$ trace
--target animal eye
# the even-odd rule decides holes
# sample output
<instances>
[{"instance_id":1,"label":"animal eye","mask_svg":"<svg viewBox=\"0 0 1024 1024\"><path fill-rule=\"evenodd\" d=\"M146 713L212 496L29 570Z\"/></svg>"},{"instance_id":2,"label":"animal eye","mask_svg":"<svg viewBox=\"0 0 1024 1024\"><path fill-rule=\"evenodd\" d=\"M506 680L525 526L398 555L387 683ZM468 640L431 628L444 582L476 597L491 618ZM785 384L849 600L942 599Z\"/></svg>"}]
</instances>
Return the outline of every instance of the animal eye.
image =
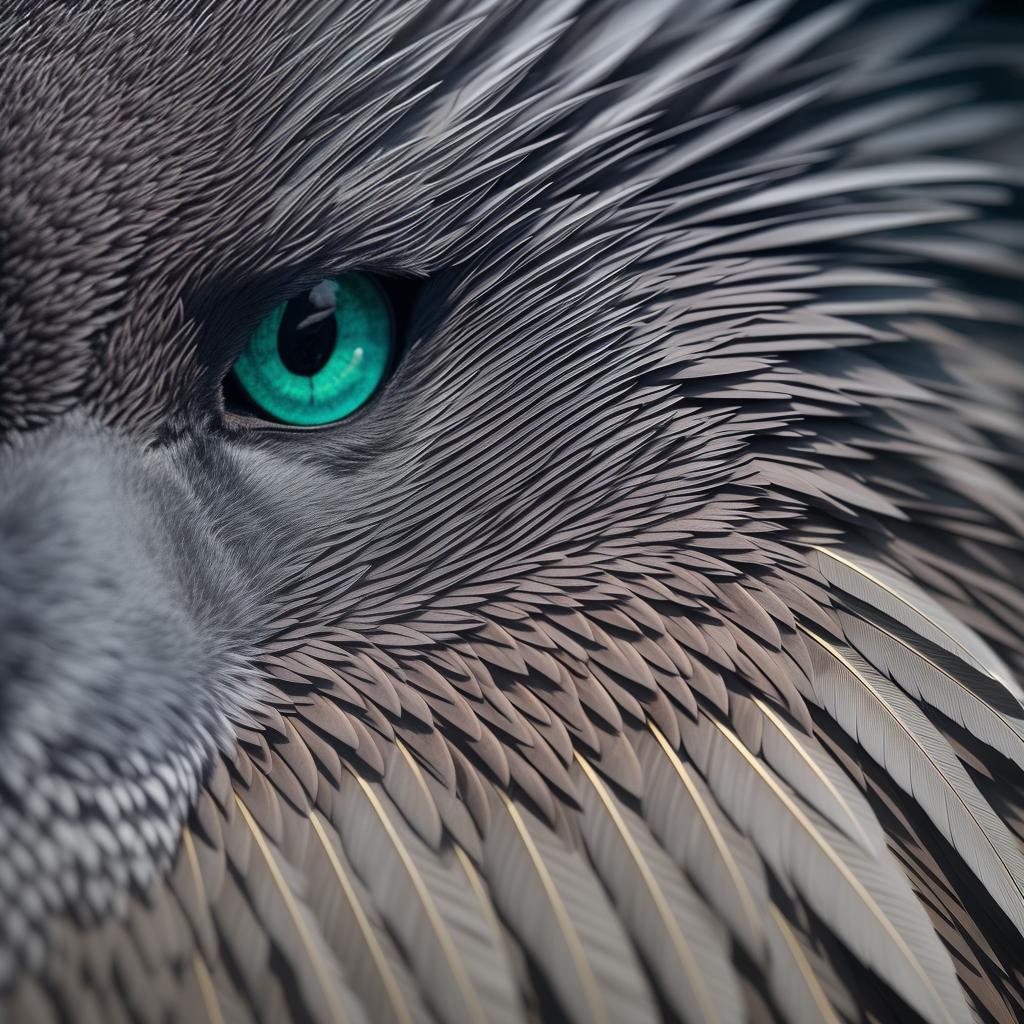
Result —
<instances>
[{"instance_id":1,"label":"animal eye","mask_svg":"<svg viewBox=\"0 0 1024 1024\"><path fill-rule=\"evenodd\" d=\"M381 284L366 274L354 272L322 281L309 290L279 305L258 325L231 371L238 388L257 410L282 423L299 426L323 425L346 418L366 403L382 383L391 363L396 345L396 332L390 302Z\"/></svg>"}]
</instances>

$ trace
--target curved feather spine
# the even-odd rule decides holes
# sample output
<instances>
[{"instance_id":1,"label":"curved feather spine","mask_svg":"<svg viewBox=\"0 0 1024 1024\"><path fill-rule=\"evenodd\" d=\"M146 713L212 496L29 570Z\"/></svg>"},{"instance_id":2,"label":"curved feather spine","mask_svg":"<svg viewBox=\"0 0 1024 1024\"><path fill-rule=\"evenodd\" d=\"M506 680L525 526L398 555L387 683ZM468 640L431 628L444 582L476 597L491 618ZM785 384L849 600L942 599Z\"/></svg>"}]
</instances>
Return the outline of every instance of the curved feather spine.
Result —
<instances>
[{"instance_id":1,"label":"curved feather spine","mask_svg":"<svg viewBox=\"0 0 1024 1024\"><path fill-rule=\"evenodd\" d=\"M804 780L793 778L797 773L787 771L784 757L773 757L767 733L762 740L762 748L766 759L781 777L836 826L870 852L879 853L884 847L884 840L872 816L856 814L848 798L841 790L843 782L812 754L808 747L764 698L755 696L751 699L784 745L785 751L789 751L798 758L798 763L811 775L812 783L809 793L801 784Z\"/></svg>"},{"instance_id":2,"label":"curved feather spine","mask_svg":"<svg viewBox=\"0 0 1024 1024\"><path fill-rule=\"evenodd\" d=\"M417 895L425 909L428 920L449 965L458 990L471 1019L475 1022L485 1021L486 1017L479 999L473 989L450 935L418 870L371 786L359 776L354 776L365 797L370 804L398 854L404 868L411 880Z\"/></svg>"},{"instance_id":3,"label":"curved feather spine","mask_svg":"<svg viewBox=\"0 0 1024 1024\"><path fill-rule=\"evenodd\" d=\"M488 923L496 936L500 936L502 932L501 924L497 916L491 899L471 858L462 847L455 845L454 850L457 859Z\"/></svg>"},{"instance_id":4,"label":"curved feather spine","mask_svg":"<svg viewBox=\"0 0 1024 1024\"><path fill-rule=\"evenodd\" d=\"M814 1012L814 1019L822 1024L841 1024L797 939L781 911L773 904L769 904L770 922L797 972ZM781 1008L791 1010L793 1020L799 1020L808 1024L812 1018L808 1013L806 1004L793 989L788 976L782 976L780 970L783 957L777 943L772 942L773 956L770 969L770 983L775 1001Z\"/></svg>"},{"instance_id":5,"label":"curved feather spine","mask_svg":"<svg viewBox=\"0 0 1024 1024\"><path fill-rule=\"evenodd\" d=\"M197 979L204 1008L210 1024L226 1024L221 1012L215 988L208 969L200 953L196 951L192 958L192 967Z\"/></svg>"},{"instance_id":6,"label":"curved feather spine","mask_svg":"<svg viewBox=\"0 0 1024 1024\"><path fill-rule=\"evenodd\" d=\"M321 845L339 886L343 892L353 918L366 946L380 979L397 1024L413 1024L413 1019L396 979L346 871L339 859L318 812L314 810L309 815L310 824L317 841Z\"/></svg>"},{"instance_id":7,"label":"curved feather spine","mask_svg":"<svg viewBox=\"0 0 1024 1024\"><path fill-rule=\"evenodd\" d=\"M433 851L406 824L396 808L393 815L385 805L388 798L353 771L354 786L343 787L335 807L336 824L358 875L370 890L381 915L404 944L428 1003L445 1019L483 1024L495 1021L520 1021L522 1012L504 949L468 908L474 898L452 866L458 862L451 850Z\"/></svg>"},{"instance_id":8,"label":"curved feather spine","mask_svg":"<svg viewBox=\"0 0 1024 1024\"><path fill-rule=\"evenodd\" d=\"M212 952L216 941L213 935L213 927L209 911L209 898L195 847L195 842L191 829L186 825L182 830L182 849L196 900L194 913L190 914L196 934L197 943L204 956ZM183 907L188 907L186 900L179 894Z\"/></svg>"},{"instance_id":9,"label":"curved feather spine","mask_svg":"<svg viewBox=\"0 0 1024 1024\"><path fill-rule=\"evenodd\" d=\"M714 719L702 718L704 737L690 737L690 742L703 748L704 773L728 813L749 833L770 865L782 876L789 877L810 904L854 953L894 987L926 1020L948 1024L967 1022L967 1009L952 965L905 879L885 853L876 859L837 833L815 823L766 766L752 755L727 726ZM880 905L879 898L900 918L903 929L913 928L915 950ZM729 765L759 785L746 793L735 790L735 776L729 773ZM752 792L759 791L766 800L765 806L749 807ZM747 766L745 773L734 759ZM782 815L766 811L772 806Z\"/></svg>"},{"instance_id":10,"label":"curved feather spine","mask_svg":"<svg viewBox=\"0 0 1024 1024\"><path fill-rule=\"evenodd\" d=\"M681 784L693 811L692 820L698 825L705 840L698 840L698 849L708 849L714 860L710 863L703 863L698 851L690 852L690 843L670 842L669 829L675 826L674 822L660 819L661 809L645 799L645 812L652 829L680 865L696 879L705 897L728 921L733 935L757 961L764 958L764 940L762 916L758 909L767 899L756 900L714 813L678 754L654 722L648 720L647 729L654 738L673 774ZM644 761L645 776L649 781L657 766L644 756L644 748L641 744L640 755ZM715 864L724 872L725 885L717 884L719 877Z\"/></svg>"},{"instance_id":11,"label":"curved feather spine","mask_svg":"<svg viewBox=\"0 0 1024 1024\"><path fill-rule=\"evenodd\" d=\"M977 635L955 620L921 590L906 580L899 580L882 565L860 557L866 564L858 564L857 558L849 553L813 544L810 548L818 554L817 566L828 581L870 604L872 596L882 595L883 600L876 603L885 612L884 605L886 598L893 609L887 613L900 622L908 615L913 617L907 625L912 625L915 618L923 627L920 632L962 658L999 682L1019 699L1024 699L1024 693L1001 660Z\"/></svg>"},{"instance_id":12,"label":"curved feather spine","mask_svg":"<svg viewBox=\"0 0 1024 1024\"><path fill-rule=\"evenodd\" d=\"M346 1006L343 994L343 983L338 975L337 968L326 961L327 951L323 946L322 937L315 933L310 924L308 910L300 906L262 830L239 795L234 793L235 804L252 838L305 954L304 964L308 966L325 1003L326 1015L324 1019L336 1024L357 1024L365 1019L352 1001ZM294 969L299 980L305 976L302 962L294 962ZM309 996L313 995L308 984L304 987Z\"/></svg>"},{"instance_id":13,"label":"curved feather spine","mask_svg":"<svg viewBox=\"0 0 1024 1024\"><path fill-rule=\"evenodd\" d=\"M197 932L197 947L193 954L192 965L196 978L205 1012L211 1024L224 1024L224 1019L219 1003L215 987L204 957L202 940ZM182 831L182 848L195 892L197 908L204 917L203 925L208 924L207 897L190 827L186 826Z\"/></svg>"},{"instance_id":14,"label":"curved feather spine","mask_svg":"<svg viewBox=\"0 0 1024 1024\"><path fill-rule=\"evenodd\" d=\"M536 874L548 903L554 914L557 927L562 936L577 975L581 982L589 1019L595 1024L611 1024L598 986L563 901L527 827L513 801L505 797L505 808L528 856L533 870Z\"/></svg>"},{"instance_id":15,"label":"curved feather spine","mask_svg":"<svg viewBox=\"0 0 1024 1024\"><path fill-rule=\"evenodd\" d=\"M503 794L484 842L484 873L502 917L532 957L535 967L544 973L564 1016L579 1024L612 1024L620 1019L653 1022L658 1016L651 988L630 941L601 884L583 854L528 811Z\"/></svg>"},{"instance_id":16,"label":"curved feather spine","mask_svg":"<svg viewBox=\"0 0 1024 1024\"><path fill-rule=\"evenodd\" d=\"M1012 834L993 812L942 735L902 691L863 662L851 651L839 648L805 627L800 627L829 660L812 679L812 684L823 699L823 705L845 730L860 741L867 751L920 806L962 857L982 885L986 887L1020 933L1024 936L1024 858ZM855 683L847 692L854 700L844 705L828 682L831 666L838 666ZM872 708L880 712L891 728L878 736L862 730L860 718ZM888 740L907 761L897 774L892 770L895 751L888 749ZM870 702L856 706L857 694Z\"/></svg>"},{"instance_id":17,"label":"curved feather spine","mask_svg":"<svg viewBox=\"0 0 1024 1024\"><path fill-rule=\"evenodd\" d=\"M927 641L918 637L916 646L892 623L884 625L875 619L868 620L839 610L839 620L850 643L880 672L887 674L912 696L934 707L968 730L977 738L1024 768L1024 708L1011 694L1003 692L1001 704L1014 701L1021 710L1016 720L1004 715L990 696L967 684L961 676L973 671L965 662L935 645L926 654ZM872 632L887 639L900 651L919 662L918 671L900 665L899 658L888 655L880 643L873 642Z\"/></svg>"},{"instance_id":18,"label":"curved feather spine","mask_svg":"<svg viewBox=\"0 0 1024 1024\"><path fill-rule=\"evenodd\" d=\"M643 826L640 822L631 827L607 786L583 756L577 752L576 760L597 798L607 820L611 823L639 877L640 885L635 884L636 875L631 871L624 877L615 878L615 858L602 855L598 814L584 812L582 828L590 853L626 920L642 953L679 1015L698 1024L726 1024L742 1015L742 1001L725 945L715 943L714 926L710 919L701 920L703 908L694 900L694 908L687 908L682 877L673 880L678 887L671 900L663 884L675 866L662 851L655 851L653 837L647 837L647 852L634 830ZM652 918L660 924L658 938L647 933ZM665 863L659 867L650 859L655 852L661 853ZM663 937L674 955L663 960ZM696 941L707 947L701 952L695 948ZM649 897L640 904L636 902L642 893ZM682 979L675 973L682 968Z\"/></svg>"}]
</instances>

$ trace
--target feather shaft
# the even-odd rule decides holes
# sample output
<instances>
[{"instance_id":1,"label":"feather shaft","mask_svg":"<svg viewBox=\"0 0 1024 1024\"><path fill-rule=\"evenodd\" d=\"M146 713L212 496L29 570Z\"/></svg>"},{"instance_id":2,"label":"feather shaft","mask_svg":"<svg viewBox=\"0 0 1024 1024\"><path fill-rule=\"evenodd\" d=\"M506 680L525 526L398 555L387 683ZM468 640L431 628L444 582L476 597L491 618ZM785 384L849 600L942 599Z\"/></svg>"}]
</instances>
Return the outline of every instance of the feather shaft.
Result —
<instances>
[{"instance_id":1,"label":"feather shaft","mask_svg":"<svg viewBox=\"0 0 1024 1024\"><path fill-rule=\"evenodd\" d=\"M680 966L689 980L691 989L696 998L700 1015L695 1019L708 1022L721 1021L720 1016L699 969L693 950L683 933L651 868L602 780L584 758L577 751L576 760L612 822L638 872L644 887L650 895L651 902L673 949Z\"/></svg>"},{"instance_id":2,"label":"feather shaft","mask_svg":"<svg viewBox=\"0 0 1024 1024\"><path fill-rule=\"evenodd\" d=\"M413 1024L412 1017L397 982L347 873L338 858L317 811L312 811L309 817L311 827L322 847L336 879L343 891L360 933L363 937L388 997L389 1003L399 1024Z\"/></svg>"}]
</instances>

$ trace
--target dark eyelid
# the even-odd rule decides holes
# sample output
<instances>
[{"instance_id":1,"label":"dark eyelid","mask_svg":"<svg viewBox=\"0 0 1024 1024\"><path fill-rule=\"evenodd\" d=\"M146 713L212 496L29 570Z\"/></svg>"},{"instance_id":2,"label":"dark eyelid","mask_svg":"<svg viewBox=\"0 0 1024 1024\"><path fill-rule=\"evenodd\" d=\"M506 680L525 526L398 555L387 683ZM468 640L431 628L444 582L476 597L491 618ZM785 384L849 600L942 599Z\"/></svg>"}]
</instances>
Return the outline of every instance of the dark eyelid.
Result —
<instances>
[{"instance_id":1,"label":"dark eyelid","mask_svg":"<svg viewBox=\"0 0 1024 1024\"><path fill-rule=\"evenodd\" d=\"M279 268L273 272L240 280L210 279L190 295L185 307L188 318L201 326L197 340L198 355L202 364L222 377L228 373L232 364L244 348L251 334L262 320L277 306L327 277L339 276L344 270L317 270L290 268Z\"/></svg>"}]
</instances>

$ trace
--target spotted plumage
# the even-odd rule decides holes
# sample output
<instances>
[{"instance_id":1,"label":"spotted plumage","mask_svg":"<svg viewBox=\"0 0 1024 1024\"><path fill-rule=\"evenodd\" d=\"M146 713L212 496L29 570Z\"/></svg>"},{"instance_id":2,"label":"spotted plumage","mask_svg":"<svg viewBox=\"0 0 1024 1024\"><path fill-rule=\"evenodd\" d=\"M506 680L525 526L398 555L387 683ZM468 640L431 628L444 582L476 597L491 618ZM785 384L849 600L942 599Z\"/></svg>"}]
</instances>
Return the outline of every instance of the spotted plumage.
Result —
<instances>
[{"instance_id":1,"label":"spotted plumage","mask_svg":"<svg viewBox=\"0 0 1024 1024\"><path fill-rule=\"evenodd\" d=\"M1010 1022L1024 1018L1024 648L1020 197L1024 54L1018 22L996 8L857 0L152 0L7 0L0 27L0 1017L20 1022L434 1022ZM349 270L402 281L404 356L374 400L344 422L312 430L265 424L225 406L222 383L256 325L283 300Z\"/></svg>"}]
</instances>

